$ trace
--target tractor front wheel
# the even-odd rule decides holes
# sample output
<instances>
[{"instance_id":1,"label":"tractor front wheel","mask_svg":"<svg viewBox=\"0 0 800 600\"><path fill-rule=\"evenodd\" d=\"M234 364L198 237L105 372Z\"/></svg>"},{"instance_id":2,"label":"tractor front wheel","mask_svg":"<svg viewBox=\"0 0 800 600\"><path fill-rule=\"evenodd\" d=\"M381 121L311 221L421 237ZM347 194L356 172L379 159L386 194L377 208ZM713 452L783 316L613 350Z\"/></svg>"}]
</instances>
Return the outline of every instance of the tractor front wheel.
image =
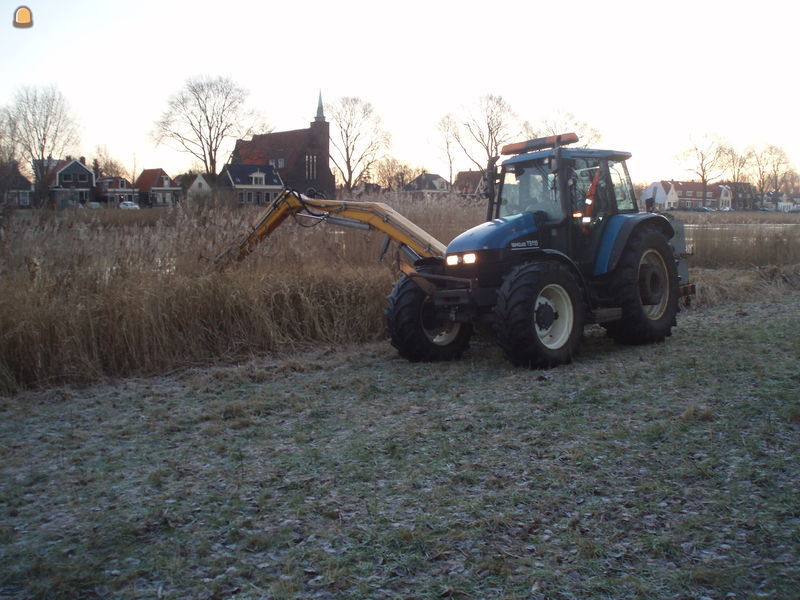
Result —
<instances>
[{"instance_id":1,"label":"tractor front wheel","mask_svg":"<svg viewBox=\"0 0 800 600\"><path fill-rule=\"evenodd\" d=\"M388 304L385 312L386 328L392 343L401 356L413 362L424 362L454 360L459 359L468 347L472 331L471 324L441 320L436 318L433 302L427 294L408 276L403 276L395 285L387 300Z\"/></svg>"},{"instance_id":2,"label":"tractor front wheel","mask_svg":"<svg viewBox=\"0 0 800 600\"><path fill-rule=\"evenodd\" d=\"M574 277L565 266L554 262L536 262L522 265L514 269L505 279L499 291L496 309L498 342L514 365L548 368L561 364L570 363L579 346L583 332L584 318L584 308L580 289Z\"/></svg>"},{"instance_id":3,"label":"tractor front wheel","mask_svg":"<svg viewBox=\"0 0 800 600\"><path fill-rule=\"evenodd\" d=\"M659 230L647 226L633 233L610 281L610 286L616 300L616 305L622 307L622 319L605 325L608 333L616 342L630 344L642 344L662 341L671 334L671 329L675 325L678 306L678 283L677 268L667 239Z\"/></svg>"}]
</instances>

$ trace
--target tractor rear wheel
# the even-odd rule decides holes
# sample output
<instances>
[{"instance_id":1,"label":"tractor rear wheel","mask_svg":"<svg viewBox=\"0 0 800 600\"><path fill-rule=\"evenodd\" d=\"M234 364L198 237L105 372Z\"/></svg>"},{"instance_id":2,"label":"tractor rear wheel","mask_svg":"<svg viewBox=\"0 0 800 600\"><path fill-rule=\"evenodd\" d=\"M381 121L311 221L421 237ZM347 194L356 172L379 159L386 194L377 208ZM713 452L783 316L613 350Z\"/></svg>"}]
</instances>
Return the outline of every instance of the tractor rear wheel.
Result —
<instances>
[{"instance_id":1,"label":"tractor rear wheel","mask_svg":"<svg viewBox=\"0 0 800 600\"><path fill-rule=\"evenodd\" d=\"M662 341L671 334L671 329L675 325L678 308L678 280L676 264L666 237L655 228L647 227L633 233L609 283L617 306L622 307L622 319L605 325L609 334L616 342L630 344L642 344Z\"/></svg>"},{"instance_id":2,"label":"tractor rear wheel","mask_svg":"<svg viewBox=\"0 0 800 600\"><path fill-rule=\"evenodd\" d=\"M436 318L433 303L429 296L408 276L403 276L395 285L388 299L388 305L385 312L386 328L392 343L401 356L413 362L424 362L454 360L459 359L468 347L472 331L471 324L440 320Z\"/></svg>"},{"instance_id":3,"label":"tractor rear wheel","mask_svg":"<svg viewBox=\"0 0 800 600\"><path fill-rule=\"evenodd\" d=\"M582 337L584 322L584 309L581 291L574 277L566 267L558 263L541 261L522 265L514 269L505 279L499 290L496 308L498 342L514 365L548 368L570 362L577 351Z\"/></svg>"}]
</instances>

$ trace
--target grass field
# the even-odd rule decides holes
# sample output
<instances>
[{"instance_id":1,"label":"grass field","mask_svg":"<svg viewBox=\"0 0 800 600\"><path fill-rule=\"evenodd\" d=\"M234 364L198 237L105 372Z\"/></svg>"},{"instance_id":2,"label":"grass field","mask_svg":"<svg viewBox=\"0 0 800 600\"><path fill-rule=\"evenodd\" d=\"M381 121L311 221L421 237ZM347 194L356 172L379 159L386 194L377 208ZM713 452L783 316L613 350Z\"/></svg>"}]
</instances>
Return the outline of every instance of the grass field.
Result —
<instances>
[{"instance_id":1,"label":"grass field","mask_svg":"<svg viewBox=\"0 0 800 600\"><path fill-rule=\"evenodd\" d=\"M277 358L260 357L225 366L190 368L159 377L110 380L101 385L23 391L0 400L0 598L61 599L329 599L352 598L657 599L800 598L800 374L800 294L794 292L770 302L728 302L682 312L674 335L661 345L619 347L591 328L576 362L546 372L511 368L492 345L478 339L461 363L409 364L381 343L323 347Z\"/></svg>"}]
</instances>

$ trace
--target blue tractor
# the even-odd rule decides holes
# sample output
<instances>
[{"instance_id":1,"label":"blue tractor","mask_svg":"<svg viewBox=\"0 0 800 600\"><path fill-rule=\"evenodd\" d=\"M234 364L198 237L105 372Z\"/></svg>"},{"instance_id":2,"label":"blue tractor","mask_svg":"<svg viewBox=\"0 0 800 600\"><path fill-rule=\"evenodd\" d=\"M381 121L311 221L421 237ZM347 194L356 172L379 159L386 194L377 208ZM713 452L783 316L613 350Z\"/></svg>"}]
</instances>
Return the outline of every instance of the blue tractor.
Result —
<instances>
[{"instance_id":1,"label":"blue tractor","mask_svg":"<svg viewBox=\"0 0 800 600\"><path fill-rule=\"evenodd\" d=\"M487 167L488 220L451 240L444 255L420 258L394 286L386 311L387 332L400 355L412 361L458 360L468 346L476 324L492 324L500 346L513 364L546 368L570 362L579 348L585 324L599 323L615 341L629 345L664 341L675 325L680 297L692 294L681 227L660 214L639 211L625 162L631 153L574 147L579 137L570 133L505 146L500 153L506 157L497 168L494 158Z\"/></svg>"}]
</instances>

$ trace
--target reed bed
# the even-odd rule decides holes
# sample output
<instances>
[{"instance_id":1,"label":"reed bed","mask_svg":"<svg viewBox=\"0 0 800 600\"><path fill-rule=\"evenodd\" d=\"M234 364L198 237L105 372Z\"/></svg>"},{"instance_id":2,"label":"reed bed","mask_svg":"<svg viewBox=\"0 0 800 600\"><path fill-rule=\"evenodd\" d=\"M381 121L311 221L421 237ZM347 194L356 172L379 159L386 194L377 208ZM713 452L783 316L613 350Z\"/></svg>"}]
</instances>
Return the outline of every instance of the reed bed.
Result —
<instances>
[{"instance_id":1,"label":"reed bed","mask_svg":"<svg viewBox=\"0 0 800 600\"><path fill-rule=\"evenodd\" d=\"M311 344L351 344L382 337L384 300L398 274L392 252L381 265L377 260L383 240L373 233L327 227L297 227L288 222L237 268L220 273L214 269L213 257L244 232L261 210L256 207L237 208L221 205L163 210L125 211L103 210L66 213L29 213L5 218L0 252L0 393L10 393L20 388L61 383L87 383L103 377L161 373L189 364L206 364L216 360L233 361L264 353L278 353ZM455 198L435 201L416 201L406 196L378 197L445 242L484 219L484 205ZM745 250L727 249L753 258L753 248L772 247L764 265L800 264L797 239L778 241L761 237ZM709 234L694 230L695 261L729 264L706 253L724 253L725 243ZM787 268L771 282L761 274L757 285L796 286L797 268ZM716 296L711 285L702 287L701 303L712 303L716 297L731 298L736 285ZM754 264L736 256L733 264Z\"/></svg>"}]
</instances>

